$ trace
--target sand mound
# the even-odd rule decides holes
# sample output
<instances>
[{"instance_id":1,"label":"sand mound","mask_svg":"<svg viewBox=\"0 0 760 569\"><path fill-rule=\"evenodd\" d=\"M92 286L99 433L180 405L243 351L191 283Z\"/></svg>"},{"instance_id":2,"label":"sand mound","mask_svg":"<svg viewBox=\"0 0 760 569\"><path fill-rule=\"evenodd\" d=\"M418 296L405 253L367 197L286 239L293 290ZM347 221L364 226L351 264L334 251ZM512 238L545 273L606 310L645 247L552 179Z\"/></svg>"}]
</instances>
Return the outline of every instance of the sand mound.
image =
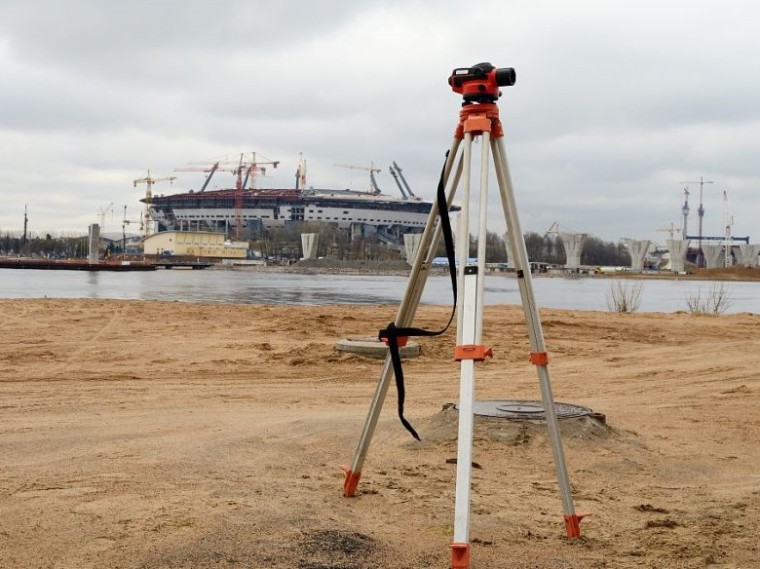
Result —
<instances>
[{"instance_id":1,"label":"sand mound","mask_svg":"<svg viewBox=\"0 0 760 569\"><path fill-rule=\"evenodd\" d=\"M504 419L504 418L475 415L474 428L474 440L485 440L513 445L525 445L539 441L544 442L547 438L547 429L545 421ZM438 413L426 420L420 421L418 430L424 443L433 444L456 441L457 437L459 412L453 403L447 403ZM607 425L601 415L582 415L584 416L564 418L559 421L562 438L581 439L588 442L619 436L613 428Z\"/></svg>"}]
</instances>

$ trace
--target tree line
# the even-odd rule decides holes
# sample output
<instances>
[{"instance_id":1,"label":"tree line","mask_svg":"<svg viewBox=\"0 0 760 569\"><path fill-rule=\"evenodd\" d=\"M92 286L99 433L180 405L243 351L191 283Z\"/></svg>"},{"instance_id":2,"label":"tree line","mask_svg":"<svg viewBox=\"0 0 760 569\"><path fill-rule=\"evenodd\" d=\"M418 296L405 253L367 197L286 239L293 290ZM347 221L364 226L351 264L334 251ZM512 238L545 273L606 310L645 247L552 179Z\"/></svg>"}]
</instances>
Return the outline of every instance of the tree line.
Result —
<instances>
[{"instance_id":1,"label":"tree line","mask_svg":"<svg viewBox=\"0 0 760 569\"><path fill-rule=\"evenodd\" d=\"M348 231L331 224L303 223L261 231L256 240L251 242L252 247L264 257L295 261L301 257L301 233L319 233L317 252L318 257L330 257L342 260L394 260L403 258L400 251L387 245L376 235L351 237ZM86 258L88 254L87 236L56 235L49 233L24 237L7 231L0 234L0 256L37 256L51 258ZM595 237L588 237L581 255L581 264L593 266L628 266L632 261L624 243L605 242ZM529 261L561 265L565 263L565 252L561 236L528 232L524 236ZM496 232L488 231L486 237L486 263L505 263L510 262L505 239ZM470 236L469 254L472 258L477 255L477 239ZM120 253L121 242L113 242L114 253ZM446 256L442 242L437 252L438 256Z\"/></svg>"},{"instance_id":2,"label":"tree line","mask_svg":"<svg viewBox=\"0 0 760 569\"><path fill-rule=\"evenodd\" d=\"M358 237L350 238L348 231L340 229L334 225L311 223L304 223L282 228L271 228L262 232L254 245L261 252L262 256L296 260L301 257L301 233L317 233L319 237L316 254L320 257L332 257L341 260L394 260L402 258L401 252L389 247L376 236ZM631 258L624 243L607 242L594 237L588 237L581 255L581 264L593 266L630 266ZM563 265L567 262L561 237L528 232L524 236L529 261ZM505 239L496 232L488 231L486 237L486 263L509 263L509 257ZM477 256L478 240L472 235L469 241L469 257ZM446 256L444 244L440 243L436 252L437 256Z\"/></svg>"},{"instance_id":3,"label":"tree line","mask_svg":"<svg viewBox=\"0 0 760 569\"><path fill-rule=\"evenodd\" d=\"M35 256L49 258L86 258L88 254L88 236L56 236L50 233L42 235L32 235L25 237L7 231L0 233L0 255L7 256Z\"/></svg>"}]
</instances>

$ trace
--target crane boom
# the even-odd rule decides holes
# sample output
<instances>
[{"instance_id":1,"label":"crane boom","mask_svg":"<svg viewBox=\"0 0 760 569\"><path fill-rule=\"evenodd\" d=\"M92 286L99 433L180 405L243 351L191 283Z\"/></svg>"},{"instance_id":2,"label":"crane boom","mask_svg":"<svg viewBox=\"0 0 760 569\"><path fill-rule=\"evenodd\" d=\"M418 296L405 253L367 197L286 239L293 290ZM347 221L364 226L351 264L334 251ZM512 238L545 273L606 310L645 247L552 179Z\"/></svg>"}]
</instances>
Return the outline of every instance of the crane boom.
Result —
<instances>
[{"instance_id":1,"label":"crane boom","mask_svg":"<svg viewBox=\"0 0 760 569\"><path fill-rule=\"evenodd\" d=\"M400 183L398 175L394 169L392 165L389 169L389 171L393 177L395 182L401 193L404 200L407 200L409 197L406 192L404 188Z\"/></svg>"},{"instance_id":2,"label":"crane boom","mask_svg":"<svg viewBox=\"0 0 760 569\"><path fill-rule=\"evenodd\" d=\"M343 167L343 168L363 170L372 172L377 173L381 172L381 169L375 168L373 162L370 167L366 167L357 165L337 163L333 166L339 167Z\"/></svg>"},{"instance_id":3,"label":"crane boom","mask_svg":"<svg viewBox=\"0 0 760 569\"><path fill-rule=\"evenodd\" d=\"M133 181L133 185L135 188L139 184L146 183L146 192L145 201L146 205L144 214L143 229L143 236L146 237L153 232L152 223L152 216L150 208L152 200L152 186L156 183L166 181L173 182L176 178L176 176L157 178L153 178L148 169L147 173L147 177L140 178Z\"/></svg>"},{"instance_id":4,"label":"crane boom","mask_svg":"<svg viewBox=\"0 0 760 569\"><path fill-rule=\"evenodd\" d=\"M381 191L379 187L375 178L375 172L372 170L370 170L370 179L371 185L374 190L374 193L377 194L381 193Z\"/></svg>"},{"instance_id":5,"label":"crane boom","mask_svg":"<svg viewBox=\"0 0 760 569\"><path fill-rule=\"evenodd\" d=\"M665 232L669 233L669 236L671 240L673 240L675 235L677 235L681 230L678 228L676 226L673 222L671 222L669 227L659 228L655 231L661 232Z\"/></svg>"},{"instance_id":6,"label":"crane boom","mask_svg":"<svg viewBox=\"0 0 760 569\"><path fill-rule=\"evenodd\" d=\"M193 167L175 168L174 172L175 171L201 171L207 174L207 175L203 184L199 191L200 194L205 191L209 184L213 176L218 170L221 162L217 161L210 166L202 167Z\"/></svg>"},{"instance_id":7,"label":"crane boom","mask_svg":"<svg viewBox=\"0 0 760 569\"><path fill-rule=\"evenodd\" d=\"M370 187L369 189L370 193L380 193L380 190L377 184L374 174L376 173L380 173L381 169L374 167L374 163L371 163L370 167L366 167L357 165L337 163L333 166L356 170L361 170L368 171L370 176Z\"/></svg>"},{"instance_id":8,"label":"crane boom","mask_svg":"<svg viewBox=\"0 0 760 569\"><path fill-rule=\"evenodd\" d=\"M395 161L392 162L393 166L398 174L398 175L410 196L412 197L416 197L412 191L404 176L403 175L402 170Z\"/></svg>"},{"instance_id":9,"label":"crane boom","mask_svg":"<svg viewBox=\"0 0 760 569\"><path fill-rule=\"evenodd\" d=\"M105 217L110 209L113 217L113 201L105 207L99 210L98 215L100 225L100 229L101 233L105 233Z\"/></svg>"}]
</instances>

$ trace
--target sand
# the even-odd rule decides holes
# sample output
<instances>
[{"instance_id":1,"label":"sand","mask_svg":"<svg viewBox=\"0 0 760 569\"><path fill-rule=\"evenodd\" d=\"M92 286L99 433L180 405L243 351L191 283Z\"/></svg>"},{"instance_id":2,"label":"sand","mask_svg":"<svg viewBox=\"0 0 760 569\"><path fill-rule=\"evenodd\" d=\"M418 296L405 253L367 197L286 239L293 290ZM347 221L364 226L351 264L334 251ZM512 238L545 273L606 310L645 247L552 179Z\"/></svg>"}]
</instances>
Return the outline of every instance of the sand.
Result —
<instances>
[{"instance_id":1,"label":"sand","mask_svg":"<svg viewBox=\"0 0 760 569\"><path fill-rule=\"evenodd\" d=\"M456 415L442 407L458 399L459 365L452 361L454 335L419 340L423 355L407 361L407 416L423 437L416 443L396 420L396 392L389 393L355 498L344 498L341 464L351 462L382 365L380 361L334 351L337 339L373 335L395 316L395 306L289 307L130 301L44 300L0 300L0 505L0 566L11 568L178 568L235 567L312 569L427 568L448 566L452 539L456 445ZM543 427L499 421L478 422L475 435L471 529L473 568L760 567L760 349L760 315L622 314L544 310L542 315L556 400L588 407L606 416L606 425L592 420L562 422L563 441L577 510L590 512L579 539L567 540L550 446ZM527 335L519 306L488 307L484 319L486 343L494 347L495 357L477 367L477 399L540 399L534 368L527 362ZM447 308L421 306L416 324L435 327L446 321Z\"/></svg>"}]
</instances>

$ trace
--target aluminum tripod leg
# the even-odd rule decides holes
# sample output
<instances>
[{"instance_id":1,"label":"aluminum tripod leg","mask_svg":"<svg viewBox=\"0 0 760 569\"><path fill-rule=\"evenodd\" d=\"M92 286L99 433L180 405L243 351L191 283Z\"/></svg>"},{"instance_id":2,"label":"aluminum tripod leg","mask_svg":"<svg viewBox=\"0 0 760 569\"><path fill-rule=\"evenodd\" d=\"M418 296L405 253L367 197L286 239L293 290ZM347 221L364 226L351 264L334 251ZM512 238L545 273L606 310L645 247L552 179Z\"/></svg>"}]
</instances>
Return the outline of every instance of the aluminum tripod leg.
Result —
<instances>
[{"instance_id":1,"label":"aluminum tripod leg","mask_svg":"<svg viewBox=\"0 0 760 569\"><path fill-rule=\"evenodd\" d=\"M472 450L474 419L473 411L475 396L475 359L465 359L461 361L460 376L460 391L458 409L458 437L455 500L454 531L452 547L452 567L469 567L469 528ZM483 280L476 267L466 267L464 271L461 308L464 315L462 323L462 345L475 345L479 343L476 334L479 319L482 315L482 305L478 297L479 280Z\"/></svg>"},{"instance_id":2,"label":"aluminum tripod leg","mask_svg":"<svg viewBox=\"0 0 760 569\"><path fill-rule=\"evenodd\" d=\"M482 326L487 197L489 149L492 153L508 234L511 257L517 270L519 287L531 345L531 362L536 365L562 500L567 537L579 537L581 516L575 513L547 366L548 362L540 320L533 294L528 258L518 219L500 128L492 140L490 129L481 131L482 139L479 206L478 251L478 267L465 267L467 259L464 241L460 239L460 286L463 293L458 307L457 358L461 363L455 517L451 568L468 569L470 556L469 529L473 427L473 405L475 397L475 360L484 358L486 352L482 344ZM464 127L464 185L462 215L463 219L462 232L468 235L471 148L473 135ZM480 356L463 357L465 346Z\"/></svg>"},{"instance_id":3,"label":"aluminum tripod leg","mask_svg":"<svg viewBox=\"0 0 760 569\"><path fill-rule=\"evenodd\" d=\"M406 327L411 325L421 298L435 251L441 238L441 225L435 221L439 213L437 202L434 201L412 267L403 298L394 322L397 327ZM354 495L361 475L363 465L392 379L393 371L390 354L387 354L364 427L350 466L341 467L345 473L344 494L348 498ZM459 138L454 138L443 172L442 185L447 187L460 143ZM447 195L447 203L450 208L461 174L461 160Z\"/></svg>"},{"instance_id":4,"label":"aluminum tripod leg","mask_svg":"<svg viewBox=\"0 0 760 569\"><path fill-rule=\"evenodd\" d=\"M475 382L475 361L482 361L486 355L482 345L485 254L488 190L488 143L489 134L485 131L480 168L480 189L478 197L478 211L479 217L477 266L467 266L468 247L464 246L465 241L460 239L459 262L459 285L462 292L458 306L457 346L454 357L460 362L460 383L458 440L453 543L451 547L452 568L468 568L470 555L469 530L472 451L474 420ZM472 145L472 134L468 132L464 134L463 158L464 162L464 183L461 231L469 242L469 204L471 177Z\"/></svg>"},{"instance_id":5,"label":"aluminum tripod leg","mask_svg":"<svg viewBox=\"0 0 760 569\"><path fill-rule=\"evenodd\" d=\"M512 185L502 137L491 139L491 145L502 204L507 225L510 251L517 272L519 288L531 346L531 361L536 367L548 429L551 441L553 455L563 506L567 536L573 538L580 536L580 521L584 515L576 515L565 459L548 370L548 361L539 313L534 299L529 261L517 214Z\"/></svg>"}]
</instances>

